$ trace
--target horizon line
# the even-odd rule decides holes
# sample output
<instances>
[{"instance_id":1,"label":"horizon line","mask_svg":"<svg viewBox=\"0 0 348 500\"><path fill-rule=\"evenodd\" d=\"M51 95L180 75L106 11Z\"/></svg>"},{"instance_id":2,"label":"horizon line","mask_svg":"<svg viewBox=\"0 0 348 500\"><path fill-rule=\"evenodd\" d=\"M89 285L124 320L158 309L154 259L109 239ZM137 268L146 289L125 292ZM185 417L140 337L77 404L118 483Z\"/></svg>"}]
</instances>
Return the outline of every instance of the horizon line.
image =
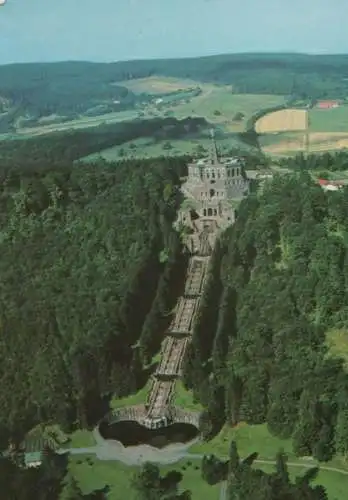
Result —
<instances>
[{"instance_id":1,"label":"horizon line","mask_svg":"<svg viewBox=\"0 0 348 500\"><path fill-rule=\"evenodd\" d=\"M0 66L39 64L51 64L74 63L106 64L128 63L133 62L175 61L195 59L210 59L220 57L228 56L249 55L253 56L272 55L276 56L287 55L305 56L314 57L321 57L348 56L348 52L333 52L328 53L320 51L299 52L297 51L244 51L240 52L227 52L204 55L173 57L164 57L124 59L100 61L89 59L64 59L37 61L38 60L28 61L20 61L4 63L0 63Z\"/></svg>"}]
</instances>

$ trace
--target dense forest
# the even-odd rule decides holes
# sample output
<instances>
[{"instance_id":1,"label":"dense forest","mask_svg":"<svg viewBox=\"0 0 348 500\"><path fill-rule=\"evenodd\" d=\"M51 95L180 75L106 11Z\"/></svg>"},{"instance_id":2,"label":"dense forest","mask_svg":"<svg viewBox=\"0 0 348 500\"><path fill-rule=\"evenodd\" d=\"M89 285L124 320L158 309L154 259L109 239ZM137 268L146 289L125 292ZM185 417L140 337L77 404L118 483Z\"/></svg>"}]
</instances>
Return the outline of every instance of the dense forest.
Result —
<instances>
[{"instance_id":1,"label":"dense forest","mask_svg":"<svg viewBox=\"0 0 348 500\"><path fill-rule=\"evenodd\" d=\"M155 118L150 120L136 120L129 122L111 124L43 135L23 140L19 139L0 141L0 160L2 165L34 165L52 163L58 165L67 161L74 161L112 146L118 145L142 137L151 137L156 140L161 141L165 139L175 139L204 131L209 126L204 118L187 118L180 120L173 118Z\"/></svg>"},{"instance_id":2,"label":"dense forest","mask_svg":"<svg viewBox=\"0 0 348 500\"><path fill-rule=\"evenodd\" d=\"M106 410L111 393L118 398L138 390L147 380L179 290L187 261L179 236L171 227L181 200L180 177L186 173L186 158L169 158L111 163L100 161L86 165L75 160L114 141L114 126L98 130L87 130L26 141L0 142L0 332L0 375L2 382L0 424L0 449L5 448L9 441L20 442L25 432L38 422L57 421L67 432L78 427L91 427ZM307 168L329 171L344 169L347 155L342 153L290 160L293 175L277 177L241 203L236 223L221 236L214 250L200 313L194 328L192 343L185 360L184 383L205 408L201 424L207 439L225 422L267 423L271 433L282 438L292 438L294 451L299 455L311 455L324 462L337 453L348 454L348 376L340 359L329 356L325 335L330 328L348 327L347 286L348 205L346 191L326 193L311 180ZM54 498L54 491L64 486L65 498L84 498L63 464L50 454L39 471L18 472L8 460L1 460L0 467L10 477L11 498L41 483L40 498ZM228 465L232 490L252 494L263 487L271 500L277 485L282 485L285 499L302 498L286 477L270 476L239 463L234 452L234 473ZM311 475L303 481L303 499L326 499L309 486ZM202 127L202 121L166 121L179 134L185 126ZM154 132L163 133L163 121L153 120ZM208 464L203 475L210 481L212 467ZM177 493L175 498L189 498L187 492ZM126 137L134 135L134 128L124 131ZM284 471L283 458L276 458Z\"/></svg>"},{"instance_id":3,"label":"dense forest","mask_svg":"<svg viewBox=\"0 0 348 500\"><path fill-rule=\"evenodd\" d=\"M126 109L134 106L137 98L133 93L123 86L114 84L115 80L108 69L108 65L79 62L15 64L0 66L0 96L9 102L12 107L20 107L23 114L27 114L34 118L54 114L65 116L72 118L96 106L106 104L110 107L109 111Z\"/></svg>"},{"instance_id":4,"label":"dense forest","mask_svg":"<svg viewBox=\"0 0 348 500\"><path fill-rule=\"evenodd\" d=\"M109 63L73 62L47 63L15 64L0 66L0 112L11 108L10 114L1 116L2 127L8 127L18 115L26 115L36 119L42 116L54 114L71 118L85 112L100 109L100 114L111 111L133 108L139 100L143 101L150 97L143 94L137 97L122 84L126 80L157 75L191 79L201 82L210 82L232 85L235 93L270 94L286 95L294 99L346 98L348 91L348 57L344 55L267 54L232 54L193 58L132 61Z\"/></svg>"},{"instance_id":5,"label":"dense forest","mask_svg":"<svg viewBox=\"0 0 348 500\"><path fill-rule=\"evenodd\" d=\"M348 233L347 190L325 193L313 181L304 168L299 174L274 178L258 196L253 195L242 202L236 223L222 237L213 255L210 276L203 298L201 312L194 331L192 346L188 351L185 363L185 382L207 409L204 421L207 435L227 419L232 425L242 420L254 424L266 422L271 433L282 438L292 438L294 451L299 455L312 455L319 460L328 461L336 452L344 454L348 453L348 375L344 369L342 360L329 356L325 333L331 328L348 328L347 291Z\"/></svg>"},{"instance_id":6,"label":"dense forest","mask_svg":"<svg viewBox=\"0 0 348 500\"><path fill-rule=\"evenodd\" d=\"M316 171L321 177L326 178L330 176L330 172L338 172L348 170L348 152L344 150L333 152L326 152L322 154L310 154L306 156L302 153L290 158L282 158L277 160L278 164L297 171L310 171L308 170Z\"/></svg>"},{"instance_id":7,"label":"dense forest","mask_svg":"<svg viewBox=\"0 0 348 500\"><path fill-rule=\"evenodd\" d=\"M158 346L158 337L164 311L168 322L168 312L172 307L179 270L183 265L180 236L171 228L180 199L179 175L185 163L180 159L120 163L107 165L103 162L77 167L68 163L44 167L42 158L37 167L24 165L2 169L0 189L0 245L2 258L0 265L0 325L2 341L0 345L0 376L2 381L0 427L3 447L9 437L19 439L34 423L51 420L59 422L67 429L92 424L105 409L101 400L110 392L119 397L138 389L148 376L144 370Z\"/></svg>"}]
</instances>

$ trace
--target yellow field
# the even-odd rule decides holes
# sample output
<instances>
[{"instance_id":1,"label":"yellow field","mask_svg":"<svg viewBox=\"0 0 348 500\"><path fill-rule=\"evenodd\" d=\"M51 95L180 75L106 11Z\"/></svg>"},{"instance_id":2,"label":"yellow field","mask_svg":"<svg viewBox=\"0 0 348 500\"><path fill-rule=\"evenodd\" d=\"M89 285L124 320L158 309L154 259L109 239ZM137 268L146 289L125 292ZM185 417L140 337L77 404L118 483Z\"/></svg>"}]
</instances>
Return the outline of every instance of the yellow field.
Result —
<instances>
[{"instance_id":1,"label":"yellow field","mask_svg":"<svg viewBox=\"0 0 348 500\"><path fill-rule=\"evenodd\" d=\"M279 110L268 114L262 117L256 122L255 127L256 132L260 134L268 133L305 130L307 127L307 111L300 109L285 109L283 110Z\"/></svg>"},{"instance_id":2,"label":"yellow field","mask_svg":"<svg viewBox=\"0 0 348 500\"><path fill-rule=\"evenodd\" d=\"M328 132L329 133L319 132L317 133L309 133L309 152L315 152L330 151L348 148L348 133ZM265 153L272 154L281 154L287 152L298 152L304 150L305 143L303 134L298 134L298 136L285 139L274 144L267 145L262 148Z\"/></svg>"}]
</instances>

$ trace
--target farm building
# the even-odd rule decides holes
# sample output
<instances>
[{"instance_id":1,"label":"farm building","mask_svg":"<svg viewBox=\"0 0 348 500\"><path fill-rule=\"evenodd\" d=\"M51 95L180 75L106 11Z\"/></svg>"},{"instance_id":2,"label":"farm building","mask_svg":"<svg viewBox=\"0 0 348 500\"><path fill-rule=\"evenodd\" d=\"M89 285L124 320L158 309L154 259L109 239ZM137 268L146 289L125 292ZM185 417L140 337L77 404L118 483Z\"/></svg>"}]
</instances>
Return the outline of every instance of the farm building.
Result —
<instances>
[{"instance_id":1,"label":"farm building","mask_svg":"<svg viewBox=\"0 0 348 500\"><path fill-rule=\"evenodd\" d=\"M329 191L336 191L342 188L343 186L343 184L338 182L326 180L324 179L318 179L318 182L319 184L324 190Z\"/></svg>"},{"instance_id":2,"label":"farm building","mask_svg":"<svg viewBox=\"0 0 348 500\"><path fill-rule=\"evenodd\" d=\"M322 109L330 109L339 107L340 103L339 101L335 100L325 100L321 101L318 101L316 105L317 108Z\"/></svg>"}]
</instances>

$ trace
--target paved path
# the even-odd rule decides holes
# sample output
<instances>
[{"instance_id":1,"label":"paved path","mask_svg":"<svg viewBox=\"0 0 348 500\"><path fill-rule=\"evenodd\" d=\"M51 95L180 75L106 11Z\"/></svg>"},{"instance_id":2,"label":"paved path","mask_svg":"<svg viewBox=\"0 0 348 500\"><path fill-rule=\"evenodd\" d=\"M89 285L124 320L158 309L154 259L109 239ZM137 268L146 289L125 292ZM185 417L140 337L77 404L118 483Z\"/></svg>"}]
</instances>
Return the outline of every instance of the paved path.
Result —
<instances>
[{"instance_id":1,"label":"paved path","mask_svg":"<svg viewBox=\"0 0 348 500\"><path fill-rule=\"evenodd\" d=\"M227 481L224 481L221 483L220 492L219 500L226 500L227 490Z\"/></svg>"},{"instance_id":2,"label":"paved path","mask_svg":"<svg viewBox=\"0 0 348 500\"><path fill-rule=\"evenodd\" d=\"M105 447L103 444L97 444L96 446L83 448L70 448L56 450L60 454L69 453L73 455L94 454L101 460L110 460L123 461L122 451L116 446L110 449L106 443ZM201 459L207 454L202 454L192 453L187 450L181 449L177 449L173 448L165 458L164 453L162 457L164 463L172 463L186 458L189 459ZM303 461L299 462L286 462L289 467L312 468L318 466L322 470L339 473L348 476L348 470L338 468L319 464L310 458L307 462ZM139 454L142 460L140 462L146 461L146 456L150 447L136 447L133 452L133 456L139 458ZM268 465L276 465L276 460L256 459L253 463ZM224 460L228 460L227 456L218 458ZM138 464L140 460L134 460L134 465ZM105 452L107 448L108 453Z\"/></svg>"}]
</instances>

